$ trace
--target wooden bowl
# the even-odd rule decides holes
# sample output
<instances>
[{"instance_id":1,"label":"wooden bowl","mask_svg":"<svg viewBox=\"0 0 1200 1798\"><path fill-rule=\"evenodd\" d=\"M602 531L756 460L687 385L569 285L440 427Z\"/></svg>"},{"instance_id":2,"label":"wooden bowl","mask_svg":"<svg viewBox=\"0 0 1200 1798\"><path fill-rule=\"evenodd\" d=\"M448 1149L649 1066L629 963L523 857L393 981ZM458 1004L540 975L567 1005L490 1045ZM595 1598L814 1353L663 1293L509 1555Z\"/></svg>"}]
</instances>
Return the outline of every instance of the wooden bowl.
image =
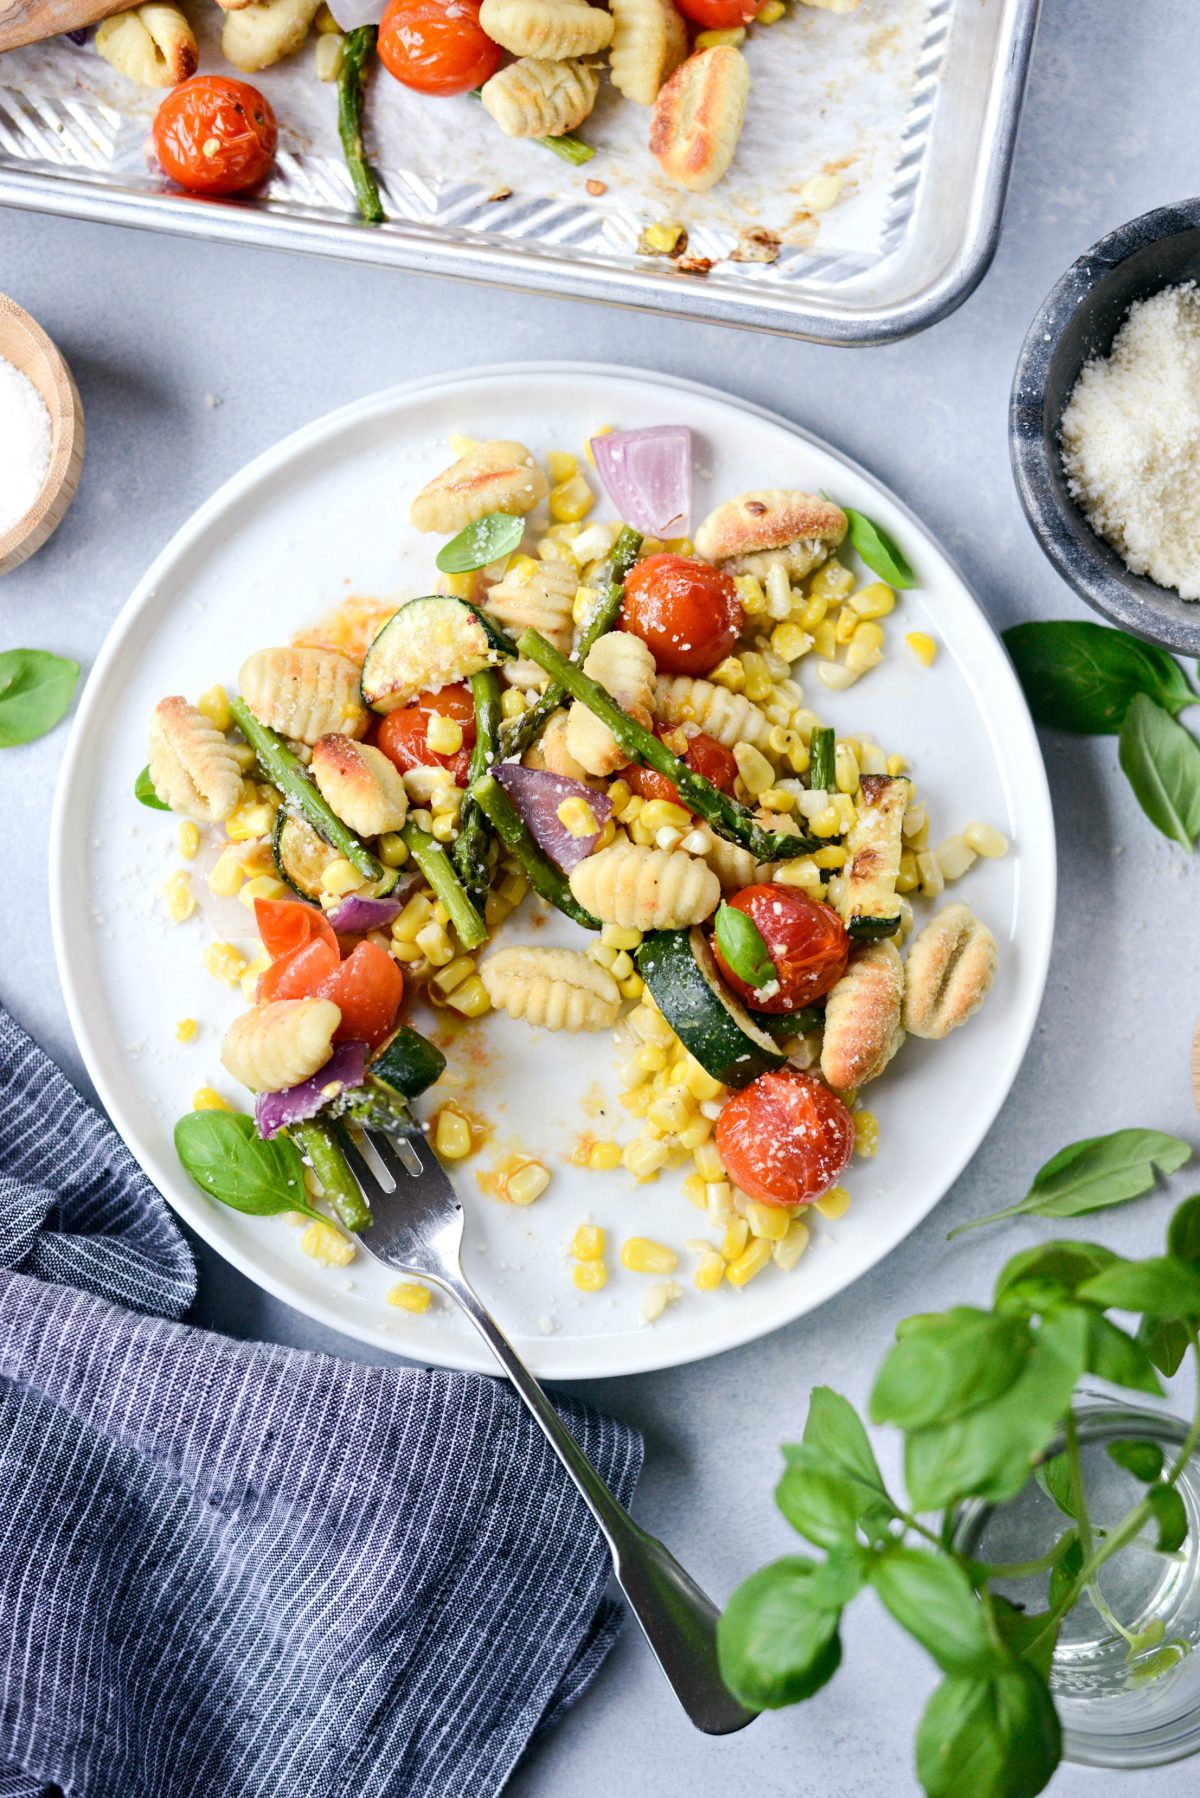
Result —
<instances>
[{"instance_id":1,"label":"wooden bowl","mask_svg":"<svg viewBox=\"0 0 1200 1798\"><path fill-rule=\"evenodd\" d=\"M83 463L85 440L84 416L80 397L62 353L33 318L12 300L0 293L0 355L26 375L44 400L50 415L52 436L49 468L39 494L30 509L6 531L0 531L0 576L17 567L43 545L63 519L75 494Z\"/></svg>"}]
</instances>

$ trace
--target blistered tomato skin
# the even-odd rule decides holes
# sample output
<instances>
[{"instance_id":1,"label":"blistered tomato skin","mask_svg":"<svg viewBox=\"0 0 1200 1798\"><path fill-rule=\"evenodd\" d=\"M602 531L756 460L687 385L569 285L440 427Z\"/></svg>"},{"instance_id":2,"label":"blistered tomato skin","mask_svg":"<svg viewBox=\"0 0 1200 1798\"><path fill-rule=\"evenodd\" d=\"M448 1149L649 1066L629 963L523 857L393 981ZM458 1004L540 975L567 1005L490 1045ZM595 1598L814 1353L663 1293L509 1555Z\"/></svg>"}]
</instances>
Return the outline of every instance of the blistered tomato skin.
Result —
<instances>
[{"instance_id":1,"label":"blistered tomato skin","mask_svg":"<svg viewBox=\"0 0 1200 1798\"><path fill-rule=\"evenodd\" d=\"M382 64L397 81L413 90L429 95L453 96L483 85L498 69L503 59L503 50L487 36L479 21L480 0L390 0L380 23L377 47Z\"/></svg>"},{"instance_id":2,"label":"blistered tomato skin","mask_svg":"<svg viewBox=\"0 0 1200 1798\"><path fill-rule=\"evenodd\" d=\"M753 989L728 966L715 942L714 953L723 981L746 1005L771 1015L783 1015L801 1009L828 993L846 971L851 942L841 918L832 908L797 891L772 884L758 884L740 891L727 902L751 918L764 942L775 969L775 980L765 988Z\"/></svg>"},{"instance_id":3,"label":"blistered tomato skin","mask_svg":"<svg viewBox=\"0 0 1200 1798\"><path fill-rule=\"evenodd\" d=\"M717 1119L716 1144L729 1177L750 1197L768 1204L791 1206L813 1201L836 1184L852 1156L855 1138L853 1118L843 1101L815 1075L789 1068L766 1073L729 1098Z\"/></svg>"},{"instance_id":4,"label":"blistered tomato skin","mask_svg":"<svg viewBox=\"0 0 1200 1798\"><path fill-rule=\"evenodd\" d=\"M732 752L706 734L693 729L688 738L686 751L682 758L688 767L725 793L732 795L738 773L737 764ZM622 772L622 777L634 792L647 800L660 799L677 804L683 804L674 783L654 770L630 763ZM672 739L680 727L657 725L654 733L661 738Z\"/></svg>"},{"instance_id":5,"label":"blistered tomato skin","mask_svg":"<svg viewBox=\"0 0 1200 1798\"><path fill-rule=\"evenodd\" d=\"M421 694L414 705L396 710L381 719L374 731L374 743L402 774L414 768L436 766L448 770L456 786L464 788L469 784L470 753L476 734L473 705L469 690L461 686L442 688L437 694ZM435 713L459 722L463 735L463 747L452 754L429 751L427 740L430 717Z\"/></svg>"},{"instance_id":6,"label":"blistered tomato skin","mask_svg":"<svg viewBox=\"0 0 1200 1798\"><path fill-rule=\"evenodd\" d=\"M271 106L259 91L247 83L220 76L195 76L175 87L159 105L152 132L156 155L165 175L191 192L220 196L246 192L261 185L273 167L278 128Z\"/></svg>"},{"instance_id":7,"label":"blistered tomato skin","mask_svg":"<svg viewBox=\"0 0 1200 1798\"><path fill-rule=\"evenodd\" d=\"M677 0L678 10L691 22L703 30L728 29L746 25L756 18L766 4L766 0Z\"/></svg>"},{"instance_id":8,"label":"blistered tomato skin","mask_svg":"<svg viewBox=\"0 0 1200 1798\"><path fill-rule=\"evenodd\" d=\"M621 619L622 628L641 639L651 650L661 674L696 676L707 674L732 651L744 626L744 612L731 576L701 560L662 553L639 561L626 578Z\"/></svg>"}]
</instances>

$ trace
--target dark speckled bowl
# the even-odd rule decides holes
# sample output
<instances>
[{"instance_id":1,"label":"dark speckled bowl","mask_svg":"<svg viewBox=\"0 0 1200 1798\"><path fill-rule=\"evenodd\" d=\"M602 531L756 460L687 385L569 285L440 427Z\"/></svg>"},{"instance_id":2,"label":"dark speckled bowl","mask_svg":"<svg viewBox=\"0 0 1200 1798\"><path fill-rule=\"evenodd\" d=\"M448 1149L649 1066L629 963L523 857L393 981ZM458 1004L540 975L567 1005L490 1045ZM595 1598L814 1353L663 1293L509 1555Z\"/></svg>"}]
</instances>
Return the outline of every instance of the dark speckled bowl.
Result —
<instances>
[{"instance_id":1,"label":"dark speckled bowl","mask_svg":"<svg viewBox=\"0 0 1200 1798\"><path fill-rule=\"evenodd\" d=\"M1174 592L1129 571L1118 554L1093 532L1068 490L1058 439L1060 419L1083 364L1094 355L1105 355L1131 304L1169 286L1200 279L1200 199L1190 199L1146 213L1103 238L1075 262L1050 293L1031 325L1019 357L1010 406L1010 451L1019 495L1032 529L1051 563L1094 609L1114 623L1177 652L1200 655L1200 602L1185 602Z\"/></svg>"}]
</instances>

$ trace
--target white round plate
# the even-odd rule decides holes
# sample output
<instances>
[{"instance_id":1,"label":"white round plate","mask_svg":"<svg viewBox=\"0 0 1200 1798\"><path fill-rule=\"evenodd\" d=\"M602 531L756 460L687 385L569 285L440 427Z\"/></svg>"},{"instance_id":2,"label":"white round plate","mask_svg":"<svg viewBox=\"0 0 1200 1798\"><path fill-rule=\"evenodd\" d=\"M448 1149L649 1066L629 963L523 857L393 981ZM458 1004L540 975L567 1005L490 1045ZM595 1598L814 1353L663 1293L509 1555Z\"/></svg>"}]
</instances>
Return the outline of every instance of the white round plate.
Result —
<instances>
[{"instance_id":1,"label":"white round plate","mask_svg":"<svg viewBox=\"0 0 1200 1798\"><path fill-rule=\"evenodd\" d=\"M1055 908L1055 839L1044 771L1025 704L1002 648L954 567L909 512L859 468L787 421L701 386L623 369L566 363L502 367L404 386L346 407L288 438L228 482L174 537L119 615L88 682L65 758L52 824L51 893L58 965L74 1030L98 1094L142 1167L192 1227L254 1281L332 1328L423 1361L487 1370L492 1365L465 1322L441 1306L417 1319L385 1303L396 1277L360 1253L350 1269L329 1270L306 1256L290 1220L246 1218L206 1199L179 1168L171 1128L204 1083L242 1100L219 1066L220 1035L243 1001L202 971L202 950L215 933L208 915L170 926L158 891L179 860L174 820L136 805L131 784L145 760L147 716L161 695L230 683L250 650L287 640L351 592L400 598L429 589L437 543L406 525L409 498L447 459L450 434L521 439L540 455L555 447L578 451L599 425L687 424L696 440L696 520L718 499L764 484L822 490L878 519L902 542L924 583L887 619L888 659L852 690L831 695L801 666L811 701L838 728L863 730L909 759L939 840L975 817L998 825L1014 843L1006 860L978 863L954 890L990 924L1000 944L1000 978L981 1016L942 1044L910 1042L869 1096L882 1128L878 1158L851 1164L849 1212L835 1224L813 1215L813 1243L791 1274L770 1266L745 1288L696 1293L685 1241L713 1233L680 1192L681 1173L639 1187L627 1174L583 1172L567 1159L581 1132L629 1135L629 1120L615 1107L616 1057L607 1035L562 1038L494 1017L461 1038L453 1065L469 1105L494 1123L494 1142L456 1174L468 1211L466 1264L483 1297L542 1376L576 1379L639 1372L699 1358L764 1334L815 1307L875 1264L927 1214L963 1168L1002 1105L1031 1036L1046 974ZM549 1191L530 1209L515 1209L479 1191L473 1170L513 1145L543 1155L555 1171ZM636 1232L676 1246L682 1296L653 1327L639 1320L650 1279L621 1269L620 1241ZM571 1284L568 1243L585 1217L607 1228L609 1284L600 1295L580 1295ZM930 631L942 648L927 672L902 644L912 628ZM176 1044L175 1023L189 1015L202 1025L193 1043Z\"/></svg>"}]
</instances>

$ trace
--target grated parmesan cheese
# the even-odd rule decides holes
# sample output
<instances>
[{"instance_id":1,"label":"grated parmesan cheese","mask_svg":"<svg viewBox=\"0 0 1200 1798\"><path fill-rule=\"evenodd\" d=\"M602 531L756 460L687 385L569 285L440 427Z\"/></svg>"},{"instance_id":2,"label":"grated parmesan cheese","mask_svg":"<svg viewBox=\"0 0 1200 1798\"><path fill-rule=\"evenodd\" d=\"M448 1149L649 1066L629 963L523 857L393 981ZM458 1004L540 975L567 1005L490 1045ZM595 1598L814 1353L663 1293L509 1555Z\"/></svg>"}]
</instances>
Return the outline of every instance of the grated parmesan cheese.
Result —
<instances>
[{"instance_id":1,"label":"grated parmesan cheese","mask_svg":"<svg viewBox=\"0 0 1200 1798\"><path fill-rule=\"evenodd\" d=\"M1184 600L1200 600L1200 292L1194 282L1166 289L1132 306L1105 359L1093 357L1082 370L1061 421L1061 444L1069 488L1094 530L1118 551L1131 571L1177 591Z\"/></svg>"}]
</instances>

